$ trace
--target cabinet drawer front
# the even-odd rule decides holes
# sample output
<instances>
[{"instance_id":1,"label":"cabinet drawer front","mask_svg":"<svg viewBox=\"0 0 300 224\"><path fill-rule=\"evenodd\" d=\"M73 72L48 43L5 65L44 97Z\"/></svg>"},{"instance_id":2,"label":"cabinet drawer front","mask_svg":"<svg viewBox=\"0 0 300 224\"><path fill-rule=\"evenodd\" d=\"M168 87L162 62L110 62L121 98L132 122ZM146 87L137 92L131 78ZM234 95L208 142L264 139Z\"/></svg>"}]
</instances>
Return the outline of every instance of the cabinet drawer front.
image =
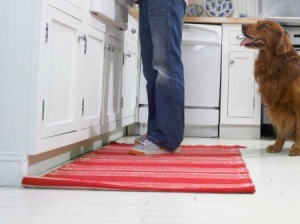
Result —
<instances>
[{"instance_id":1,"label":"cabinet drawer front","mask_svg":"<svg viewBox=\"0 0 300 224\"><path fill-rule=\"evenodd\" d=\"M78 8L82 10L83 9L85 4L86 4L85 1L86 0L65 0L68 2Z\"/></svg>"},{"instance_id":2,"label":"cabinet drawer front","mask_svg":"<svg viewBox=\"0 0 300 224\"><path fill-rule=\"evenodd\" d=\"M73 17L77 19L82 21L84 14L82 8L83 8L83 4L82 0L64 0L66 1L58 0L49 0L48 3L51 6Z\"/></svg>"},{"instance_id":3,"label":"cabinet drawer front","mask_svg":"<svg viewBox=\"0 0 300 224\"><path fill-rule=\"evenodd\" d=\"M136 40L138 40L138 36L139 34L138 29L138 25L136 21L133 20L135 19L128 17L130 18L128 22L128 29L125 34L126 34L126 36Z\"/></svg>"},{"instance_id":4,"label":"cabinet drawer front","mask_svg":"<svg viewBox=\"0 0 300 224\"><path fill-rule=\"evenodd\" d=\"M241 30L231 30L233 31L229 31L229 44L232 45L240 45L240 43L241 43L243 39L243 35Z\"/></svg>"}]
</instances>

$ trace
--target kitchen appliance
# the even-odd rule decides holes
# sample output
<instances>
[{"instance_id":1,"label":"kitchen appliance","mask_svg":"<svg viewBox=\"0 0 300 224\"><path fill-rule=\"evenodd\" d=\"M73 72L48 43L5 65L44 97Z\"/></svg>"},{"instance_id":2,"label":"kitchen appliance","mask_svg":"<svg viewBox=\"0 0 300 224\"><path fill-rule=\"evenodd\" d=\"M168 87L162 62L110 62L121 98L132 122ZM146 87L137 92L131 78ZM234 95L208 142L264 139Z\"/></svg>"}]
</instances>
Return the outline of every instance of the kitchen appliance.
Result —
<instances>
[{"instance_id":1,"label":"kitchen appliance","mask_svg":"<svg viewBox=\"0 0 300 224\"><path fill-rule=\"evenodd\" d=\"M126 30L128 27L128 10L133 7L133 0L108 0L110 1L104 0L90 0L90 6L89 8L91 13L100 18L122 30Z\"/></svg>"},{"instance_id":2,"label":"kitchen appliance","mask_svg":"<svg viewBox=\"0 0 300 224\"><path fill-rule=\"evenodd\" d=\"M282 24L283 25L300 25L300 15L299 11L300 5L300 1L298 0L258 0L258 16L262 18L270 19L278 22Z\"/></svg>"},{"instance_id":3,"label":"kitchen appliance","mask_svg":"<svg viewBox=\"0 0 300 224\"><path fill-rule=\"evenodd\" d=\"M284 26L283 27L288 34L294 47L298 53L299 55L300 53L300 26L287 26L283 24L285 23L280 23ZM271 124L271 122L266 112L266 108L263 104L262 107L262 113L261 132L261 136L263 137L267 137L271 136L271 137L275 136L275 133ZM300 25L300 21L299 19L299 23Z\"/></svg>"},{"instance_id":4,"label":"kitchen appliance","mask_svg":"<svg viewBox=\"0 0 300 224\"><path fill-rule=\"evenodd\" d=\"M182 60L184 65L185 93L185 136L210 137L218 137L219 133L219 117L220 97L221 51L222 27L217 25L184 24L183 28L182 43ZM145 124L147 123L148 111L147 107L146 82L142 74L140 84L140 96L139 121L142 125L141 134L145 133Z\"/></svg>"}]
</instances>

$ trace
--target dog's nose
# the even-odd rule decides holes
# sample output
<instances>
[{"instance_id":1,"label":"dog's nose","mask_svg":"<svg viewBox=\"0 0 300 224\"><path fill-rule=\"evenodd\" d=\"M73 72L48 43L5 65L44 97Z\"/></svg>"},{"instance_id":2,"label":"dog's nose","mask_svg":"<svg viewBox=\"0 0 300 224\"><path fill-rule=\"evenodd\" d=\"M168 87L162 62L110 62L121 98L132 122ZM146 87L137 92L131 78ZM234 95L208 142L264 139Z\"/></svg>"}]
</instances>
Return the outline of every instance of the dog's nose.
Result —
<instances>
[{"instance_id":1,"label":"dog's nose","mask_svg":"<svg viewBox=\"0 0 300 224\"><path fill-rule=\"evenodd\" d=\"M243 24L242 27L242 31L246 31L247 29L247 25Z\"/></svg>"}]
</instances>

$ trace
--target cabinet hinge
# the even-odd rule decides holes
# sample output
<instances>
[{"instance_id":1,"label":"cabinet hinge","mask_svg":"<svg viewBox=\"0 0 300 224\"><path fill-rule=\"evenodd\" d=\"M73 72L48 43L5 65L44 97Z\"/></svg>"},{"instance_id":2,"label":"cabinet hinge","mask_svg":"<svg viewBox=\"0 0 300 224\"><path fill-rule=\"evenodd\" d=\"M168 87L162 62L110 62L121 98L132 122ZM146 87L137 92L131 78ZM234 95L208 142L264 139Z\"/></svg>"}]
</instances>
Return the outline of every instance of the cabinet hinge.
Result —
<instances>
[{"instance_id":1,"label":"cabinet hinge","mask_svg":"<svg viewBox=\"0 0 300 224\"><path fill-rule=\"evenodd\" d=\"M136 99L136 107L139 107L139 96L137 96Z\"/></svg>"},{"instance_id":2,"label":"cabinet hinge","mask_svg":"<svg viewBox=\"0 0 300 224\"><path fill-rule=\"evenodd\" d=\"M49 25L47 21L45 31L45 44L49 43L48 42L49 29Z\"/></svg>"},{"instance_id":3,"label":"cabinet hinge","mask_svg":"<svg viewBox=\"0 0 300 224\"><path fill-rule=\"evenodd\" d=\"M253 108L255 108L255 97L253 100Z\"/></svg>"},{"instance_id":4,"label":"cabinet hinge","mask_svg":"<svg viewBox=\"0 0 300 224\"><path fill-rule=\"evenodd\" d=\"M124 101L124 97L122 97L121 100L121 108L123 108Z\"/></svg>"},{"instance_id":5,"label":"cabinet hinge","mask_svg":"<svg viewBox=\"0 0 300 224\"><path fill-rule=\"evenodd\" d=\"M82 117L84 114L84 110L85 102L83 98L82 100L82 106L81 113Z\"/></svg>"},{"instance_id":6,"label":"cabinet hinge","mask_svg":"<svg viewBox=\"0 0 300 224\"><path fill-rule=\"evenodd\" d=\"M122 64L124 67L125 61L125 53L123 53L123 57L122 61L123 60Z\"/></svg>"},{"instance_id":7,"label":"cabinet hinge","mask_svg":"<svg viewBox=\"0 0 300 224\"><path fill-rule=\"evenodd\" d=\"M42 103L42 119L41 117L42 121L44 121L45 107L45 100L43 100Z\"/></svg>"}]
</instances>

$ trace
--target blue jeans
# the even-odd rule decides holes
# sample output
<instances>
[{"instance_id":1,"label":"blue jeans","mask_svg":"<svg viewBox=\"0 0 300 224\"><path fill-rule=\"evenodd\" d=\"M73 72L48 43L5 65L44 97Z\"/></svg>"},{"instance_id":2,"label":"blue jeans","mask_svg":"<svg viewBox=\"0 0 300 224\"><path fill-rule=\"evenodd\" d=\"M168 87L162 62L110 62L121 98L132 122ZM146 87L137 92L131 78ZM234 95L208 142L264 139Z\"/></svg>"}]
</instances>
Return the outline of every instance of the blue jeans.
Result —
<instances>
[{"instance_id":1,"label":"blue jeans","mask_svg":"<svg viewBox=\"0 0 300 224\"><path fill-rule=\"evenodd\" d=\"M141 54L144 74L147 84L148 108L149 112L147 133L148 139L157 145L165 148L169 151L173 151L179 146L183 139L184 125L184 74L183 65L181 59L181 50L182 30L183 18L185 13L186 5L184 0L140 0L140 18L139 22L140 30Z\"/></svg>"}]
</instances>

